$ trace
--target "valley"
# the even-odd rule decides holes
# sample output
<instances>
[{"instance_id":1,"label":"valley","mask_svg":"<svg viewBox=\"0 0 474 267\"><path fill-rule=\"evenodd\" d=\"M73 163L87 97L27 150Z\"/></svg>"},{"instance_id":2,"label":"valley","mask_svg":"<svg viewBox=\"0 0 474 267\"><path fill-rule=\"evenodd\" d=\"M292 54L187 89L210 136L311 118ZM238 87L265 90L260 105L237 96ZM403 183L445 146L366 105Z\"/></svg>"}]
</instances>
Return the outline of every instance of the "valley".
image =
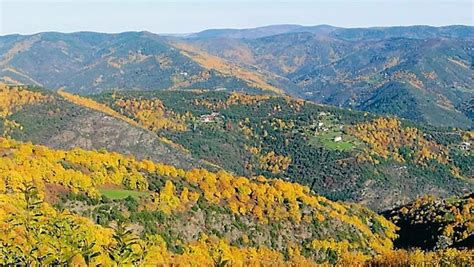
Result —
<instances>
[{"instance_id":1,"label":"valley","mask_svg":"<svg viewBox=\"0 0 474 267\"><path fill-rule=\"evenodd\" d=\"M273 25L251 29L217 29L182 35L160 35L145 31L116 33L77 32L71 33L45 32L29 35L0 35L0 265L143 266L151 265L212 266L472 266L474 227L474 126L472 107L474 96L474 30L472 26L343 28L328 26Z\"/></svg>"}]
</instances>

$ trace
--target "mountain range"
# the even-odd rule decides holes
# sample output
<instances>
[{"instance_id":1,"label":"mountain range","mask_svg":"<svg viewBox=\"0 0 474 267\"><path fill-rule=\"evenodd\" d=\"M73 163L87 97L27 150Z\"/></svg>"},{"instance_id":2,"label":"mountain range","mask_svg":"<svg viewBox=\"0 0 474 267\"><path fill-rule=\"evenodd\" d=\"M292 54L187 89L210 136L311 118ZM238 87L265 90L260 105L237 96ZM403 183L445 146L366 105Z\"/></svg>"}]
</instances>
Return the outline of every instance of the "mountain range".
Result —
<instances>
[{"instance_id":1,"label":"mountain range","mask_svg":"<svg viewBox=\"0 0 474 267\"><path fill-rule=\"evenodd\" d=\"M30 35L10 35L0 37L0 80L9 83L36 85L51 89L63 88L71 93L92 94L108 90L150 90L205 89L249 92L254 93L284 94L320 103L383 114L392 114L408 119L440 126L468 128L473 127L472 104L474 83L473 56L474 28L469 26L430 27L426 26L361 28L346 29L327 25L311 26L287 25L276 25L251 29L218 29L180 36L162 36L147 32L128 32L117 34L82 32L68 34L49 32Z\"/></svg>"},{"instance_id":2,"label":"mountain range","mask_svg":"<svg viewBox=\"0 0 474 267\"><path fill-rule=\"evenodd\" d=\"M344 29L328 26L305 27L284 26L235 31L229 30L215 31L213 35L206 31L190 37L188 42L210 53L250 69L254 68L280 76L288 82L285 91L302 98L322 103L374 112L394 114L402 117L434 124L451 126L472 125L472 120L462 107L466 101L473 98L473 73L472 52L474 33L473 27L455 26L438 28L421 26L359 29Z\"/></svg>"},{"instance_id":3,"label":"mountain range","mask_svg":"<svg viewBox=\"0 0 474 267\"><path fill-rule=\"evenodd\" d=\"M217 40L190 36L180 38L159 36L144 32L116 34L78 33L71 34L45 33L32 36L2 36L2 80L9 84L0 83L0 265L102 265L267 266L417 266L450 264L468 267L472 262L474 165L474 131L469 129L468 119L472 114L471 89L464 90L462 103L454 108L434 104L433 93L411 75L404 73L380 82L383 86L364 108L357 103L363 96L353 99L350 105L302 100L309 97L298 77L288 78L300 67L276 60L268 54L279 49L269 42L262 46L267 54L248 57L236 48L276 38L281 45L291 35L300 36L293 46L305 43L304 38L325 38L321 32L315 37L306 31L283 33L273 29L270 36L253 38L228 37ZM310 72L311 66L323 61L350 72L345 64L323 57L307 62L307 82L318 84L322 74ZM338 53L363 66L371 51L352 57L347 49L352 46L341 39ZM316 49L309 42L294 50L311 48L314 53L333 54L333 48L324 49L319 40ZM461 75L450 82L469 83L468 74L452 70L446 73ZM210 44L234 44L233 49L214 50ZM341 82L339 90L360 93L345 82ZM456 128L426 124L428 117L443 125L460 125ZM377 56L382 57L390 52L373 46ZM265 28L250 35L265 35ZM371 83L361 79L360 87ZM447 37L448 44L454 46L455 42ZM381 64L375 59L375 70Z\"/></svg>"}]
</instances>

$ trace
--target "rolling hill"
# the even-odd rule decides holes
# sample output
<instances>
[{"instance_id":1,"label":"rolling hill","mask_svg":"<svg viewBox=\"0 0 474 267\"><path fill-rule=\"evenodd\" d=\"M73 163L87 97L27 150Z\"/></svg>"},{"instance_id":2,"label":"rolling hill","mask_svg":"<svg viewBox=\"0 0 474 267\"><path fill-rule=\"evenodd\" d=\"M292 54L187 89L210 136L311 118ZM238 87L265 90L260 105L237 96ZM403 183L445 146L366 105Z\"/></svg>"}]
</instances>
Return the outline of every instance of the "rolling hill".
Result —
<instances>
[{"instance_id":1,"label":"rolling hill","mask_svg":"<svg viewBox=\"0 0 474 267\"><path fill-rule=\"evenodd\" d=\"M321 35L326 35L342 39L349 40L382 39L397 37L423 39L440 37L445 38L472 38L474 33L472 27L459 25L439 27L425 26L421 25L415 26L381 27L359 28L344 28L328 25L306 26L292 24L282 25L272 25L248 29L212 29L187 35L186 38L200 39L215 38L252 39L256 39L269 36L283 34L304 32Z\"/></svg>"},{"instance_id":2,"label":"rolling hill","mask_svg":"<svg viewBox=\"0 0 474 267\"><path fill-rule=\"evenodd\" d=\"M418 196L430 193L437 196L461 195L472 191L472 151L461 149L462 142L472 143L472 132L414 124L406 121L316 104L288 97L208 91L113 91L87 97L71 94L61 90L54 92L35 87L0 85L0 220L0 264L30 264L115 265L125 264L244 265L278 265L357 264L365 266L399 264L469 264L472 248L467 240L472 239L471 197L409 202ZM435 251L423 251L407 237L419 224L431 226L418 242L425 243L454 240L454 245L437 246ZM394 208L380 215L361 204L380 210ZM440 225L444 228L438 231L430 225Z\"/></svg>"},{"instance_id":3,"label":"rolling hill","mask_svg":"<svg viewBox=\"0 0 474 267\"><path fill-rule=\"evenodd\" d=\"M228 88L232 90L238 90L259 91L271 86L262 81L248 81L244 78L220 72L216 69L206 68L169 44L164 37L146 32L129 32L118 34L108 34L85 32L66 34L49 32L26 36L15 35L0 38L0 77L4 82L25 84L41 86L52 89L64 88L73 92L86 94L99 92L108 89L122 89L151 90L179 88Z\"/></svg>"},{"instance_id":4,"label":"rolling hill","mask_svg":"<svg viewBox=\"0 0 474 267\"><path fill-rule=\"evenodd\" d=\"M436 125L454 126L467 128L472 127L472 121L457 106L467 99L473 98L474 76L472 57L472 48L474 37L474 30L470 27L457 26L437 28L420 26L358 29L345 29L328 27L297 27L274 34L263 35L252 37L254 30L243 31L236 35L223 33L214 35L192 36L185 41L208 52L250 69L275 74L287 80L292 86L285 89L289 93L312 101L344 107L396 115ZM403 110L406 106L419 113L419 116L408 116ZM393 94L404 95L404 99L391 100ZM388 93L386 87L392 88ZM439 116L431 117L434 113ZM379 111L378 106L383 106Z\"/></svg>"},{"instance_id":5,"label":"rolling hill","mask_svg":"<svg viewBox=\"0 0 474 267\"><path fill-rule=\"evenodd\" d=\"M375 210L382 210L406 203L428 193L438 197L466 194L472 191L474 174L471 167L474 159L472 151L461 149L463 142L473 143L472 132L425 126L366 113L345 110L286 97L205 91L156 91L128 92L115 91L87 97L83 97L60 91L56 93L34 88L3 86L3 99L18 99L5 107L0 128L4 135L23 141L28 141L58 149L80 148L113 151L133 156L139 159L150 159L186 169L201 167L214 171L223 169L239 175L252 176L263 175L269 178L286 179L306 185L312 190L332 200L342 200L362 203Z\"/></svg>"},{"instance_id":6,"label":"rolling hill","mask_svg":"<svg viewBox=\"0 0 474 267\"><path fill-rule=\"evenodd\" d=\"M253 176L258 175L287 179L309 186L312 190L332 199L357 201L377 210L385 209L411 201L417 197L428 193L438 196L446 196L469 193L473 188L474 174L471 167L474 158L471 151L460 149L463 142L472 143L472 132L420 125L392 118L381 117L371 114L323 106L287 97L204 91L200 92L172 91L150 92L118 92L95 95L94 99L107 105L118 112L138 122L147 124L148 128L189 150L194 157L204 159L241 175ZM163 118L187 125L186 130L177 130L172 127L159 127ZM156 114L157 107L163 111ZM157 122L148 124L158 118Z\"/></svg>"},{"instance_id":7,"label":"rolling hill","mask_svg":"<svg viewBox=\"0 0 474 267\"><path fill-rule=\"evenodd\" d=\"M7 83L34 85L52 89L63 88L69 92L91 94L113 89L122 90L162 90L205 89L291 95L319 103L383 114L390 114L432 125L458 127L469 129L473 127L472 117L465 106L474 96L473 44L474 40L474 27L464 26L430 27L426 26L361 28L348 29L329 26L273 25L254 29L232 29L210 30L181 37L156 35L148 32L128 32L117 34L82 32L68 34L49 32L26 36L12 35L0 37L0 80Z\"/></svg>"},{"instance_id":8,"label":"rolling hill","mask_svg":"<svg viewBox=\"0 0 474 267\"><path fill-rule=\"evenodd\" d=\"M99 150L104 149L121 153L127 155L132 155L139 159L150 159L170 164L187 169L194 167L208 166L207 164L190 156L189 152L167 140L160 137L107 108L87 99L83 103L73 102L64 96L37 88L13 87L0 84L0 109L3 115L0 116L0 131L2 135L12 137L17 140L28 141L58 149L68 149L79 147L90 150L94 149Z\"/></svg>"}]
</instances>

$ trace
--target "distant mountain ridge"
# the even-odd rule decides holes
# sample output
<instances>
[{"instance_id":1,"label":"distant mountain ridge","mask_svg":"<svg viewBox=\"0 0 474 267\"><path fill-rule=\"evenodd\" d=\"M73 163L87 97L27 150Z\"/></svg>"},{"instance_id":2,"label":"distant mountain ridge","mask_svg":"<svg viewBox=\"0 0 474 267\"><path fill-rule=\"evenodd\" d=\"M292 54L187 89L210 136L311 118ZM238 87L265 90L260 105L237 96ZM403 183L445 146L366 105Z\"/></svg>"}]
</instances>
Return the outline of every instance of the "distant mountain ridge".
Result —
<instances>
[{"instance_id":1,"label":"distant mountain ridge","mask_svg":"<svg viewBox=\"0 0 474 267\"><path fill-rule=\"evenodd\" d=\"M117 34L82 32L68 34L51 32L25 36L16 35L0 37L0 79L7 83L30 84L55 89L63 87L71 91L88 94L113 89L127 89L144 90L186 88L206 88L210 89L227 88L238 90L258 91L262 89L251 85L243 78L221 73L217 70L207 69L191 59L169 43L167 38L147 32L128 32ZM262 87L266 85L255 85Z\"/></svg>"},{"instance_id":2,"label":"distant mountain ridge","mask_svg":"<svg viewBox=\"0 0 474 267\"><path fill-rule=\"evenodd\" d=\"M435 37L454 38L474 38L474 29L470 26L458 25L454 25L438 27L424 25L408 26L384 27L354 28L346 28L327 25L306 26L293 24L282 24L280 25L272 25L247 29L210 29L187 35L186 38L218 38L255 39L280 34L304 32L322 35L327 35L344 39L351 40L373 38L389 38L394 37L417 38L431 38Z\"/></svg>"},{"instance_id":3,"label":"distant mountain ridge","mask_svg":"<svg viewBox=\"0 0 474 267\"><path fill-rule=\"evenodd\" d=\"M97 93L109 90L161 90L194 89L241 91L253 93L287 94L320 103L386 114L391 114L434 125L472 128L474 124L469 100L474 98L474 27L458 25L441 27L422 26L355 28L343 28L326 25L311 26L289 25L272 25L251 29L213 29L182 36L162 36L147 32L128 32L113 34L82 32L66 34L51 32L28 35L9 35L0 37L0 81L11 84L24 84L41 86L52 89L64 88L68 91L85 94Z\"/></svg>"},{"instance_id":4,"label":"distant mountain ridge","mask_svg":"<svg viewBox=\"0 0 474 267\"><path fill-rule=\"evenodd\" d=\"M474 66L473 62L474 28L469 26L432 27L428 26L359 28L347 29L329 26L293 27L269 27L228 32L224 31L216 31L213 37L204 34L188 37L185 41L201 49L242 66L272 73L284 78L293 86L285 88L288 93L317 102L379 113L395 114L403 117L437 125L471 127L473 123L465 101L474 97ZM260 37L255 37L255 33L260 33ZM272 34L278 29L279 34ZM264 37L262 32L268 33Z\"/></svg>"},{"instance_id":5,"label":"distant mountain ridge","mask_svg":"<svg viewBox=\"0 0 474 267\"><path fill-rule=\"evenodd\" d=\"M309 31L310 28L298 25L287 24L289 25L273 25L260 27L249 29L212 29L206 30L188 35L187 38L234 38L241 39L239 38L252 39L266 37L268 36L293 32L304 31ZM335 27L327 26L332 29Z\"/></svg>"}]
</instances>

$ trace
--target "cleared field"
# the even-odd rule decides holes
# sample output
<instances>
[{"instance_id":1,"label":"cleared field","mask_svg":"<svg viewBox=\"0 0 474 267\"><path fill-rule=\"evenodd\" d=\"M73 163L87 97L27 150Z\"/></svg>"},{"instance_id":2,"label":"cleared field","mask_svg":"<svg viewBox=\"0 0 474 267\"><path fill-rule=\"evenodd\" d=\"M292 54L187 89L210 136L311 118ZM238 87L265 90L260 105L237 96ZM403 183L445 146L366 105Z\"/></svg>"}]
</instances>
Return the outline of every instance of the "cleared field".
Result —
<instances>
[{"instance_id":1,"label":"cleared field","mask_svg":"<svg viewBox=\"0 0 474 267\"><path fill-rule=\"evenodd\" d=\"M332 150L349 151L353 150L355 146L351 143L342 141L338 142L334 142L332 138L325 138L325 136L316 136L318 137L313 137L309 140L309 144L313 145L314 146L322 146Z\"/></svg>"},{"instance_id":2,"label":"cleared field","mask_svg":"<svg viewBox=\"0 0 474 267\"><path fill-rule=\"evenodd\" d=\"M99 192L103 195L111 199L124 199L128 197L129 196L136 198L148 194L144 192L132 191L133 190L114 189L99 189Z\"/></svg>"}]
</instances>

